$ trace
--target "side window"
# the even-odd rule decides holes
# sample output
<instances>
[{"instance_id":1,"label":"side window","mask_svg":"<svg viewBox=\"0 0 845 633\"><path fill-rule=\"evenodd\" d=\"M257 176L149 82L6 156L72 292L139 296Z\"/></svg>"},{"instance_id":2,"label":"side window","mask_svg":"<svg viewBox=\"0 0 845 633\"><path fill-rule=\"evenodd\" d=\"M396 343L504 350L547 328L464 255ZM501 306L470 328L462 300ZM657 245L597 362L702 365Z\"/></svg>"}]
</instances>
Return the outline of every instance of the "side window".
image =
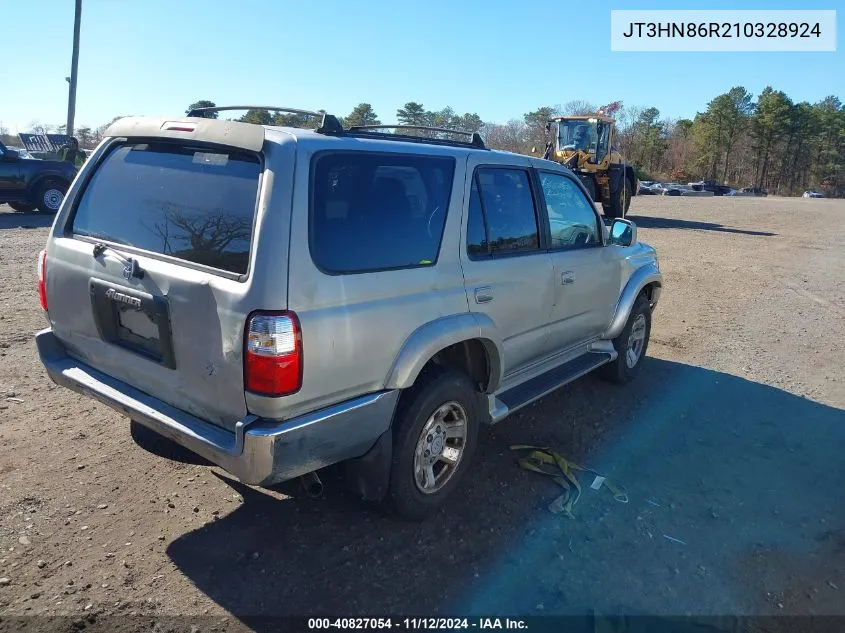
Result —
<instances>
[{"instance_id":1,"label":"side window","mask_svg":"<svg viewBox=\"0 0 845 633\"><path fill-rule=\"evenodd\" d=\"M551 247L556 249L569 248L579 248L601 244L597 215L592 204L573 181L562 175L540 171L539 176L546 204L550 227Z\"/></svg>"},{"instance_id":2,"label":"side window","mask_svg":"<svg viewBox=\"0 0 845 633\"><path fill-rule=\"evenodd\" d=\"M315 160L311 178L312 196L310 237L312 258L321 269L336 273L353 273L434 265L438 257L451 192L455 163L452 158L355 152L333 152L318 156Z\"/></svg>"},{"instance_id":3,"label":"side window","mask_svg":"<svg viewBox=\"0 0 845 633\"><path fill-rule=\"evenodd\" d=\"M539 236L534 203L528 171L519 169L479 168L475 175L470 203L468 226L468 255L481 254L500 255L534 251L539 249Z\"/></svg>"},{"instance_id":4,"label":"side window","mask_svg":"<svg viewBox=\"0 0 845 633\"><path fill-rule=\"evenodd\" d=\"M487 256L489 252L480 195L478 188L478 179L473 177L469 206L469 210L467 232L467 252L470 258L474 259Z\"/></svg>"}]
</instances>

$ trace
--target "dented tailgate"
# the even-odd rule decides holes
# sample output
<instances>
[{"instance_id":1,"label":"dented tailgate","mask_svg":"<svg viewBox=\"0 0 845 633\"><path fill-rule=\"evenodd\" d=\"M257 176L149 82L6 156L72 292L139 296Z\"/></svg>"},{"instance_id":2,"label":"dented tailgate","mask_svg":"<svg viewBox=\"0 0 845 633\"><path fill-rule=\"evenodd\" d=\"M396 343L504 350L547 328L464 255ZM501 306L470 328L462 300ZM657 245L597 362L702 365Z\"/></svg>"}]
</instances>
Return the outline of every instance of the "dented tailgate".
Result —
<instances>
[{"instance_id":1,"label":"dented tailgate","mask_svg":"<svg viewBox=\"0 0 845 633\"><path fill-rule=\"evenodd\" d=\"M230 429L246 415L242 361L245 314L265 300L266 280L260 279L257 290L253 274L257 226L261 217L259 201L266 164L254 131L261 126L244 126L245 138L236 139L230 124L187 119L174 123L182 129L154 135L150 129L136 131L142 136L117 138L100 150L70 192L48 243L47 278L48 315L55 334L73 356L99 370L191 414ZM286 275L279 276L276 289L286 296ZM118 134L131 132L131 121ZM199 127L205 128L206 134L191 134ZM221 145L228 137L236 146Z\"/></svg>"}]
</instances>

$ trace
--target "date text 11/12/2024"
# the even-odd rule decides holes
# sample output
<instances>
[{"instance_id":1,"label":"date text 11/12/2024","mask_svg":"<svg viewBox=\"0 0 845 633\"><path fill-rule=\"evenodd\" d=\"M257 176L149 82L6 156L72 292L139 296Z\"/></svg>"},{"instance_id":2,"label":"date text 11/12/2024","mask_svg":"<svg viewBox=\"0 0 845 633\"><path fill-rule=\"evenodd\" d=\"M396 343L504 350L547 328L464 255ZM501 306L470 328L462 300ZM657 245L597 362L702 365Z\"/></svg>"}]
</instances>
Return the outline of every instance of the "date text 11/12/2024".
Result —
<instances>
[{"instance_id":1,"label":"date text 11/12/2024","mask_svg":"<svg viewBox=\"0 0 845 633\"><path fill-rule=\"evenodd\" d=\"M309 618L307 624L309 630L381 630L385 629L414 630L517 630L528 631L528 626L524 619L512 618L490 617L466 618L433 618L415 617L413 618Z\"/></svg>"}]
</instances>

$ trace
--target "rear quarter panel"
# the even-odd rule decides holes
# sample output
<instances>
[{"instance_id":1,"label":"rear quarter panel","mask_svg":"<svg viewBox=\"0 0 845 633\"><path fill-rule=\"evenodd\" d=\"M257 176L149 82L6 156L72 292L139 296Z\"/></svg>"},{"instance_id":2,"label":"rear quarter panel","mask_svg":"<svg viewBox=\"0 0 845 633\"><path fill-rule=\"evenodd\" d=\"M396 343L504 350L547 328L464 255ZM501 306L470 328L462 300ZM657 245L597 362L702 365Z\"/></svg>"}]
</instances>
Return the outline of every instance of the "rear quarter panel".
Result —
<instances>
[{"instance_id":1,"label":"rear quarter panel","mask_svg":"<svg viewBox=\"0 0 845 633\"><path fill-rule=\"evenodd\" d=\"M443 317L468 311L459 257L463 187L453 185L438 260L434 266L391 271L349 274L328 274L320 271L312 259L309 244L309 176L311 162L316 150L332 149L330 142L317 144L300 141L293 197L289 267L288 306L299 318L302 330L304 361L302 389L297 393L280 399L262 398L248 393L247 400L251 412L270 417L287 417L384 388L399 352L410 335L422 325ZM439 152L429 147L417 147L389 141L374 141L389 152L431 154ZM456 157L454 182L463 183L466 162L453 150L443 149L443 155ZM355 148L348 141L335 148L346 151ZM359 149L373 149L372 143Z\"/></svg>"}]
</instances>

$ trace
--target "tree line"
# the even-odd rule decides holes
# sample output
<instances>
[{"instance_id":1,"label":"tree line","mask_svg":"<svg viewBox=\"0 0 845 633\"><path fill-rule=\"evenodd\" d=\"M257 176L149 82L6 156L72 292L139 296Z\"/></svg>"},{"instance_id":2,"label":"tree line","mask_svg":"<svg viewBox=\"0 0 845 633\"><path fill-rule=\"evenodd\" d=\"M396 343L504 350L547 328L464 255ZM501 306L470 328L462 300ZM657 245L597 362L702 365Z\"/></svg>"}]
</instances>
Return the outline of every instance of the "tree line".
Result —
<instances>
[{"instance_id":1,"label":"tree line","mask_svg":"<svg viewBox=\"0 0 845 633\"><path fill-rule=\"evenodd\" d=\"M437 111L427 111L421 103L409 102L395 112L399 125L422 126L455 129L477 132L484 128L484 123L476 113L457 114L450 106ZM234 120L256 124L304 127L317 123L312 116L262 110L248 110L245 114ZM347 116L339 118L342 124L346 128L358 126L381 125L382 123L370 103L359 103ZM200 100L190 105L186 110L186 114L196 108L215 107L214 101ZM211 118L218 118L219 113L210 113Z\"/></svg>"},{"instance_id":2,"label":"tree line","mask_svg":"<svg viewBox=\"0 0 845 633\"><path fill-rule=\"evenodd\" d=\"M783 92L767 86L757 98L742 87L735 87L709 101L705 110L691 119L664 118L656 107L623 107L614 115L617 123L617 146L642 179L685 182L710 179L736 187L756 186L776 195L796 195L809 188L821 190L830 196L845 196L845 107L837 96L829 96L817 103L794 102ZM586 101L573 101L561 106L545 106L504 124L490 123L483 125L481 132L489 146L521 153L531 153L533 148L542 148L545 141L545 123L551 116L595 113L598 107Z\"/></svg>"},{"instance_id":3,"label":"tree line","mask_svg":"<svg viewBox=\"0 0 845 633\"><path fill-rule=\"evenodd\" d=\"M829 195L845 196L845 107L837 96L829 96L817 103L796 102L783 92L767 86L756 98L741 85L715 97L692 119L667 118L655 107L623 107L616 112L618 148L635 167L640 178L684 182L702 179L711 179L736 187L755 186L777 195L795 195L808 188L818 189ZM420 102L408 102L394 113L398 124L460 129L480 133L489 147L524 154L542 154L546 139L546 123L552 116L596 113L598 107L590 101L577 100L561 105L546 105L503 123L484 122L477 113L460 114L450 107L430 111ZM311 116L261 110L249 110L235 120L270 125L307 126L317 124ZM344 126L378 125L383 122L369 103L360 103L341 119ZM83 148L92 148L116 118L97 128L81 127L75 133ZM63 131L64 126L47 126L33 123L30 131L38 133ZM199 107L215 107L210 99L192 103L186 111Z\"/></svg>"}]
</instances>

